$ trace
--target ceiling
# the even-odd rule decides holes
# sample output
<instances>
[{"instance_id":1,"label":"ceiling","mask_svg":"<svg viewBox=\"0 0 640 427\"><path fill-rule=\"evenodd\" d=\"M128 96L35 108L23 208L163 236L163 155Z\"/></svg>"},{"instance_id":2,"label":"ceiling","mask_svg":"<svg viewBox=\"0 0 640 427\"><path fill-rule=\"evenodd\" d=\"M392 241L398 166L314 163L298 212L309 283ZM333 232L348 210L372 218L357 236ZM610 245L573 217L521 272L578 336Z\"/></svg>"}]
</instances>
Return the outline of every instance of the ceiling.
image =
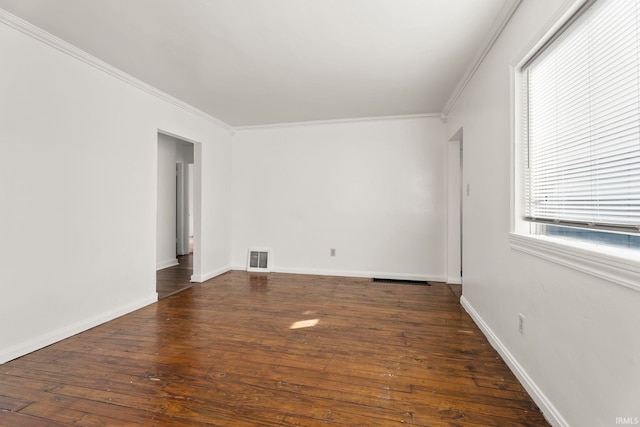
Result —
<instances>
[{"instance_id":1,"label":"ceiling","mask_svg":"<svg viewBox=\"0 0 640 427\"><path fill-rule=\"evenodd\" d=\"M490 40L506 10L512 9L518 0L91 0L0 0L0 7L133 76L185 102L234 127L307 121L386 116L442 113L474 61Z\"/></svg>"}]
</instances>

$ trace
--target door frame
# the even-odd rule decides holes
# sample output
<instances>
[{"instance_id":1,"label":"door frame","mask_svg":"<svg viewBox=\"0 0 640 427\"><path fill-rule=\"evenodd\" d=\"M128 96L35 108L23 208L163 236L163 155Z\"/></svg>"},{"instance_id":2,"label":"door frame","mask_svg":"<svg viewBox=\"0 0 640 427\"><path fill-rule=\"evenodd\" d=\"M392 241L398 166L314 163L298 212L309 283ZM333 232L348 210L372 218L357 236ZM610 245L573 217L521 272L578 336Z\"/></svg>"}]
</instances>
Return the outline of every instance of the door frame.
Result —
<instances>
[{"instance_id":1,"label":"door frame","mask_svg":"<svg viewBox=\"0 0 640 427\"><path fill-rule=\"evenodd\" d=\"M193 223L193 256L191 281L199 282L202 275L201 259L202 237L202 190L202 174L203 170L202 163L202 143L178 134L158 128L156 134L161 134L193 145L193 178L191 184L193 198L191 204L193 208L191 212ZM187 254L188 252L189 225L187 221L186 236L187 234ZM188 186L185 194L188 199ZM188 210L189 203L187 201L186 206ZM188 168L184 168L186 172Z\"/></svg>"},{"instance_id":2,"label":"door frame","mask_svg":"<svg viewBox=\"0 0 640 427\"><path fill-rule=\"evenodd\" d=\"M448 193L447 219L448 223L447 232L448 251L447 252L447 282L454 284L461 284L463 280L463 267L464 263L463 254L463 247L464 189L463 166L463 128L459 128L448 140L447 149L448 181Z\"/></svg>"}]
</instances>

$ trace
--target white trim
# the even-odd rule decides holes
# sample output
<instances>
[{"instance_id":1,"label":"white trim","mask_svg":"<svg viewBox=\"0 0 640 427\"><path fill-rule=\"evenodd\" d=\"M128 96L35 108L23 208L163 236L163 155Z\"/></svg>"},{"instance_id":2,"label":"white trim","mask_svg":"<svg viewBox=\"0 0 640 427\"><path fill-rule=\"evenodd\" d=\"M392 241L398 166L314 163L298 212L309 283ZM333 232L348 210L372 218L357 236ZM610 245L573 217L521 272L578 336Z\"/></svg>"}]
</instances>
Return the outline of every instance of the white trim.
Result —
<instances>
[{"instance_id":1,"label":"white trim","mask_svg":"<svg viewBox=\"0 0 640 427\"><path fill-rule=\"evenodd\" d=\"M232 131L233 127L214 117L156 88L97 58L61 39L18 17L0 8L0 22L55 49L87 64L132 86L208 121L215 125L228 131Z\"/></svg>"},{"instance_id":2,"label":"white trim","mask_svg":"<svg viewBox=\"0 0 640 427\"><path fill-rule=\"evenodd\" d=\"M191 282L200 283L204 282L211 279L221 275L232 270L231 266L227 266L222 268L221 268L205 274L199 275L192 275L190 279Z\"/></svg>"},{"instance_id":3,"label":"white trim","mask_svg":"<svg viewBox=\"0 0 640 427\"><path fill-rule=\"evenodd\" d=\"M526 63L580 8L589 0L565 0L562 5L545 24L542 28L516 57L518 61L511 64L519 71L520 67Z\"/></svg>"},{"instance_id":4,"label":"white trim","mask_svg":"<svg viewBox=\"0 0 640 427\"><path fill-rule=\"evenodd\" d=\"M172 259L158 262L156 264L156 271L157 271L174 266L179 265L179 262L176 257L176 259Z\"/></svg>"},{"instance_id":5,"label":"white trim","mask_svg":"<svg viewBox=\"0 0 640 427\"><path fill-rule=\"evenodd\" d=\"M446 281L447 284L454 284L461 285L462 283L462 278L460 277L448 277Z\"/></svg>"},{"instance_id":6,"label":"white trim","mask_svg":"<svg viewBox=\"0 0 640 427\"><path fill-rule=\"evenodd\" d=\"M636 251L605 247L591 243L573 242L545 236L529 235L510 233L509 239L511 248L580 271L640 292L640 254Z\"/></svg>"},{"instance_id":7,"label":"white trim","mask_svg":"<svg viewBox=\"0 0 640 427\"><path fill-rule=\"evenodd\" d=\"M188 138L179 134L174 133L160 128L157 128L157 133L178 140L177 143L185 143L185 142L193 145L195 150L195 146L198 145L202 145L202 142ZM194 165L195 163L195 152L194 153Z\"/></svg>"},{"instance_id":8,"label":"white trim","mask_svg":"<svg viewBox=\"0 0 640 427\"><path fill-rule=\"evenodd\" d=\"M372 278L403 280L428 281L433 282L446 282L446 276L418 274L397 273L387 272L356 271L344 270L335 270L313 269L301 268L279 267L272 267L272 272L278 273L312 275L328 276L347 277ZM246 266L240 265L233 265L231 269L236 270L246 271Z\"/></svg>"},{"instance_id":9,"label":"white trim","mask_svg":"<svg viewBox=\"0 0 640 427\"><path fill-rule=\"evenodd\" d=\"M2 364L67 338L137 310L154 303L158 300L156 292L153 294L132 304L127 305L107 312L75 323L69 326L58 329L4 350L0 354L0 364Z\"/></svg>"},{"instance_id":10,"label":"white trim","mask_svg":"<svg viewBox=\"0 0 640 427\"><path fill-rule=\"evenodd\" d=\"M569 423L564 418L550 400L538 386L498 337L463 295L460 299L461 304L487 338L494 349L498 352L514 374L521 383L538 406L549 423L554 426L561 427L569 427Z\"/></svg>"},{"instance_id":11,"label":"white trim","mask_svg":"<svg viewBox=\"0 0 640 427\"><path fill-rule=\"evenodd\" d=\"M489 35L485 40L481 48L451 95L444 108L442 114L446 117L453 108L458 99L468 84L471 80L500 35L511 19L517 8L521 4L522 0L516 0L512 3L506 1L503 7L494 23Z\"/></svg>"},{"instance_id":12,"label":"white trim","mask_svg":"<svg viewBox=\"0 0 640 427\"><path fill-rule=\"evenodd\" d=\"M362 122L375 121L404 120L428 118L437 118L442 120L444 116L440 113L428 114L423 114L404 115L388 116L379 116L367 117L351 118L327 120L307 121L282 123L259 125L241 126L235 127L234 131L246 131L285 128L292 127L314 126L336 124L346 124Z\"/></svg>"}]
</instances>

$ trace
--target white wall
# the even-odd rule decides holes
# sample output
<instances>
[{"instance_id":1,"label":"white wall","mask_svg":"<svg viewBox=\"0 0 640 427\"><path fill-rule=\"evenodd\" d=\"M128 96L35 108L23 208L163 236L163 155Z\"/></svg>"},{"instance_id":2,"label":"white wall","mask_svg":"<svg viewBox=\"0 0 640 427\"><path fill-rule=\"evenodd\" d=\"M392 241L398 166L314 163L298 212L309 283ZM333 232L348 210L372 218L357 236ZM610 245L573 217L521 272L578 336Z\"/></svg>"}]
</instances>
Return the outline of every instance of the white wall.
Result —
<instances>
[{"instance_id":1,"label":"white wall","mask_svg":"<svg viewBox=\"0 0 640 427\"><path fill-rule=\"evenodd\" d=\"M189 242L190 230L192 226L190 218L193 205L190 199L193 195L191 179L192 181L194 175L189 173L189 166L192 166L194 162L194 148L193 144L177 140L176 143L176 230L176 251L178 255L185 255L189 254ZM230 206L224 206L223 209L230 209Z\"/></svg>"},{"instance_id":2,"label":"white wall","mask_svg":"<svg viewBox=\"0 0 640 427\"><path fill-rule=\"evenodd\" d=\"M0 23L0 141L4 162L0 172L0 196L4 204L0 212L0 290L3 302L0 317L0 363L155 301L157 140L158 129L196 143L196 193L201 193L201 215L195 226L201 233L197 266L200 279L228 270L230 263L230 170L231 134L214 121L151 94L19 31L4 23Z\"/></svg>"},{"instance_id":3,"label":"white wall","mask_svg":"<svg viewBox=\"0 0 640 427\"><path fill-rule=\"evenodd\" d=\"M174 139L159 133L158 138L157 167L157 191L156 234L156 269L158 270L179 264L176 255L176 165L177 145Z\"/></svg>"},{"instance_id":4,"label":"white wall","mask_svg":"<svg viewBox=\"0 0 640 427\"><path fill-rule=\"evenodd\" d=\"M193 144L174 138L167 137L166 135L160 135L164 137L172 139L176 145L176 163L182 163L186 165L194 163L194 153Z\"/></svg>"},{"instance_id":5,"label":"white wall","mask_svg":"<svg viewBox=\"0 0 640 427\"><path fill-rule=\"evenodd\" d=\"M616 417L640 417L640 334L640 293L581 272L511 249L509 243L510 220L511 128L511 98L510 67L516 63L554 20L562 3L556 0L525 0L457 102L447 121L448 137L463 126L464 132L464 181L470 185L470 196L464 196L464 253L463 296L470 311L518 373L555 425L590 426L614 426ZM525 336L518 333L518 312L526 316Z\"/></svg>"},{"instance_id":6,"label":"white wall","mask_svg":"<svg viewBox=\"0 0 640 427\"><path fill-rule=\"evenodd\" d=\"M444 280L446 273L446 143L443 123L437 118L423 118L314 124L239 130L233 141L233 246L232 261L234 268L245 269L247 249L252 246L271 247L275 271ZM330 248L336 248L336 257L330 257Z\"/></svg>"},{"instance_id":7,"label":"white wall","mask_svg":"<svg viewBox=\"0 0 640 427\"><path fill-rule=\"evenodd\" d=\"M194 177L194 171L193 164L188 164L188 170L187 174L188 178L188 207L189 217L188 232L189 236L193 236L194 224L194 199L193 201L194 193L194 185L193 181Z\"/></svg>"}]
</instances>

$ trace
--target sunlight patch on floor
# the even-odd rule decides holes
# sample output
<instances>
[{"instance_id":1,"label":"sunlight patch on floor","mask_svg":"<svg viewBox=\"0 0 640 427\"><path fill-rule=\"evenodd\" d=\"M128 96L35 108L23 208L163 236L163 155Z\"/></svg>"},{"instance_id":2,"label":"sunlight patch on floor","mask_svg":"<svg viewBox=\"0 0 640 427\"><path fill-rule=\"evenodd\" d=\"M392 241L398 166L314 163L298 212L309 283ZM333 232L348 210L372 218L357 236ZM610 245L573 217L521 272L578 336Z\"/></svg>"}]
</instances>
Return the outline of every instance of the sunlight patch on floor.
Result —
<instances>
[{"instance_id":1,"label":"sunlight patch on floor","mask_svg":"<svg viewBox=\"0 0 640 427\"><path fill-rule=\"evenodd\" d=\"M308 319L310 320L305 320L294 322L290 327L290 329L295 329L306 328L315 326L319 323L319 319Z\"/></svg>"}]
</instances>

